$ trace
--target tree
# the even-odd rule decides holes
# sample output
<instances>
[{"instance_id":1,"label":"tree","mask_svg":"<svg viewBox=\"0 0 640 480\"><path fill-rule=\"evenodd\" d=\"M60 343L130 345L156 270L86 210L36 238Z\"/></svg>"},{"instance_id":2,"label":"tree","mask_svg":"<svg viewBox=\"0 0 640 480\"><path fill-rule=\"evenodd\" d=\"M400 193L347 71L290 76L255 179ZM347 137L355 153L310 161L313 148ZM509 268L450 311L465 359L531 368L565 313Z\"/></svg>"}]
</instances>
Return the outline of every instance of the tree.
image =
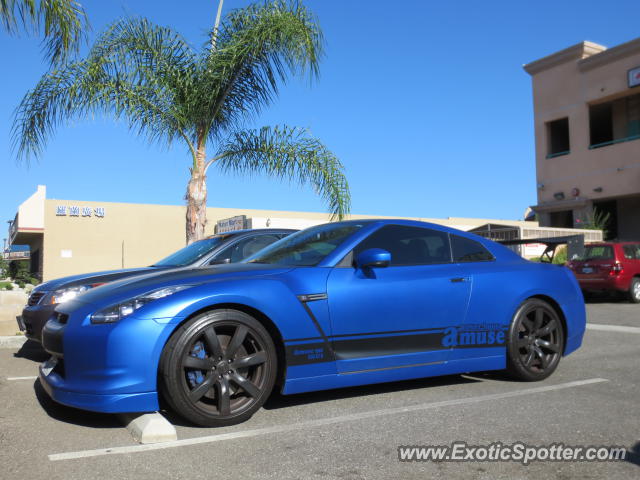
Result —
<instances>
[{"instance_id":1,"label":"tree","mask_svg":"<svg viewBox=\"0 0 640 480\"><path fill-rule=\"evenodd\" d=\"M194 51L180 35L169 28L154 25L145 19L123 19L116 22L99 37L86 58L45 75L33 90L28 92L17 109L13 133L19 157L39 156L55 128L71 119L99 112L107 112L117 118L126 118L130 128L150 141L169 145L176 141L183 142L190 154L190 179L187 186L186 238L188 243L203 237L206 223L207 171L213 164L222 172L256 173L310 184L329 206L333 218L341 218L349 212L350 194L340 161L317 139L301 128L282 126L245 129L246 122L272 102L290 75L317 76L319 60L322 54L322 34L312 14L301 3L272 0L262 4L232 11L210 35L209 41L201 51ZM207 150L208 143L215 143L215 154L209 157Z\"/></svg>"},{"instance_id":2,"label":"tree","mask_svg":"<svg viewBox=\"0 0 640 480\"><path fill-rule=\"evenodd\" d=\"M43 45L46 56L53 64L57 64L67 59L70 54L77 52L80 44L84 38L84 31L88 28L88 24L85 12L79 3L73 0L11 0L0 0L0 21L8 33L17 33L20 25L28 30L42 30L44 37Z\"/></svg>"}]
</instances>

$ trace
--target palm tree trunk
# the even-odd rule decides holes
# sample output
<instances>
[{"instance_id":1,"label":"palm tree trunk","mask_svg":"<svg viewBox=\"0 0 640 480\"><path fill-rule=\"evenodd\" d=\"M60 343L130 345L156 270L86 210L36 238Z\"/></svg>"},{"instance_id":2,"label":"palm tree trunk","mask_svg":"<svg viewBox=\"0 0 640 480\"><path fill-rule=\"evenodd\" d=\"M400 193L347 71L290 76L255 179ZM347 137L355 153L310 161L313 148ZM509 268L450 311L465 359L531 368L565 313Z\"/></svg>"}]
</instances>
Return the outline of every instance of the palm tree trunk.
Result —
<instances>
[{"instance_id":1,"label":"palm tree trunk","mask_svg":"<svg viewBox=\"0 0 640 480\"><path fill-rule=\"evenodd\" d=\"M205 158L206 154L204 145L199 145L196 155L196 161L194 166L191 170L191 177L188 184L185 198L187 202L186 221L186 240L188 245L205 237L205 227L207 222L206 215L207 195L205 167Z\"/></svg>"}]
</instances>

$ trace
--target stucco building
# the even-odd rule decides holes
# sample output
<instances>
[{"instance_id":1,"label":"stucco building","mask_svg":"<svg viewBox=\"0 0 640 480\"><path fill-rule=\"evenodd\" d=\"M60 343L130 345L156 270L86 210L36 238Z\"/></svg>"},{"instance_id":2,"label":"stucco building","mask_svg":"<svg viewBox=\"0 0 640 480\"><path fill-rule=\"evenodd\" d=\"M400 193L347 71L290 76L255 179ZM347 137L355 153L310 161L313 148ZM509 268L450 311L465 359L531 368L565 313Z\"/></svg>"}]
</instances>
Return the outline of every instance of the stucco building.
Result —
<instances>
[{"instance_id":1,"label":"stucco building","mask_svg":"<svg viewBox=\"0 0 640 480\"><path fill-rule=\"evenodd\" d=\"M537 205L533 207L541 225L555 227L581 227L593 220L594 210L610 216L607 231L609 238L640 240L640 38L611 48L589 42L583 42L527 64L523 68L532 76L534 110L537 183Z\"/></svg>"},{"instance_id":2,"label":"stucco building","mask_svg":"<svg viewBox=\"0 0 640 480\"><path fill-rule=\"evenodd\" d=\"M10 224L8 245L29 245L32 271L45 281L63 276L94 271L138 267L152 264L185 245L185 218L186 208L182 206L138 204L56 199L46 198L46 187L41 185L36 192L22 203ZM207 211L208 221L207 234L243 228L283 227L300 229L330 221L327 213L225 208L208 207ZM444 219L414 218L466 230L490 223L500 225L536 227L538 223L512 220L457 218ZM370 215L353 215L349 218L382 218Z\"/></svg>"}]
</instances>

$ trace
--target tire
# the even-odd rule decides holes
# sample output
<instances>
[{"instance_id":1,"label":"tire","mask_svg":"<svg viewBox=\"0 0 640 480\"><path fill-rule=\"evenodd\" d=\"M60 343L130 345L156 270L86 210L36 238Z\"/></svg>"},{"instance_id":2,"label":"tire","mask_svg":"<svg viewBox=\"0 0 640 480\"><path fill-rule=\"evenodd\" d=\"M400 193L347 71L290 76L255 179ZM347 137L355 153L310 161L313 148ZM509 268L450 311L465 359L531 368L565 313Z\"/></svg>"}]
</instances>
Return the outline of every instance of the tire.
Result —
<instances>
[{"instance_id":1,"label":"tire","mask_svg":"<svg viewBox=\"0 0 640 480\"><path fill-rule=\"evenodd\" d=\"M273 341L263 325L251 316L241 311L225 309L206 312L188 321L177 330L168 341L162 353L159 376L161 394L173 410L183 418L199 426L228 426L246 421L259 409L269 396L274 386L277 368L277 356Z\"/></svg>"},{"instance_id":2,"label":"tire","mask_svg":"<svg viewBox=\"0 0 640 480\"><path fill-rule=\"evenodd\" d=\"M640 303L640 277L634 277L631 281L630 288L628 294L628 298L631 303Z\"/></svg>"},{"instance_id":3,"label":"tire","mask_svg":"<svg viewBox=\"0 0 640 480\"><path fill-rule=\"evenodd\" d=\"M557 367L561 358L564 344L564 333L561 321L556 311L547 302L533 298L527 300L520 306L515 314L510 326L507 345L507 372L516 379L526 381L537 381L545 379L553 373Z\"/></svg>"}]
</instances>

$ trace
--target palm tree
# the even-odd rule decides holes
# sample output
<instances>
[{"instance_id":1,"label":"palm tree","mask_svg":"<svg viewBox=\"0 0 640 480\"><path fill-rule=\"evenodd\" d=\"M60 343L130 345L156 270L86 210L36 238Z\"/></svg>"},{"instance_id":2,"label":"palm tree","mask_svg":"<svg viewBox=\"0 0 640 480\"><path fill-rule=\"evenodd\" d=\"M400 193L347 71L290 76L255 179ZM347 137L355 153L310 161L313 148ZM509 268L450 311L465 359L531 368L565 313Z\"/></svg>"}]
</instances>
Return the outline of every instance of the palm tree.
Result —
<instances>
[{"instance_id":1,"label":"palm tree","mask_svg":"<svg viewBox=\"0 0 640 480\"><path fill-rule=\"evenodd\" d=\"M47 57L54 65L67 59L69 54L77 52L80 44L84 37L84 31L88 28L88 24L85 12L79 3L73 0L14 0L0 0L0 21L8 33L16 33L20 24L26 29L44 30L44 50Z\"/></svg>"},{"instance_id":2,"label":"palm tree","mask_svg":"<svg viewBox=\"0 0 640 480\"><path fill-rule=\"evenodd\" d=\"M19 157L27 159L41 154L46 142L57 126L72 119L98 112L107 112L117 118L125 118L132 129L149 141L170 144L177 140L185 145L190 155L190 179L187 186L186 238L188 243L203 237L206 223L207 171L213 164L222 172L256 173L310 184L329 206L333 218L342 218L349 210L350 194L340 161L318 140L301 128L282 126L244 129L246 122L274 100L282 83L291 75L318 75L318 63L322 53L322 34L312 14L301 3L272 0L230 12L201 51L194 51L180 35L171 29L154 25L144 19L124 19L116 22L99 37L86 58L45 75L33 90L28 92L17 109L13 133ZM210 157L206 151L209 143L215 143L215 153Z\"/></svg>"}]
</instances>

